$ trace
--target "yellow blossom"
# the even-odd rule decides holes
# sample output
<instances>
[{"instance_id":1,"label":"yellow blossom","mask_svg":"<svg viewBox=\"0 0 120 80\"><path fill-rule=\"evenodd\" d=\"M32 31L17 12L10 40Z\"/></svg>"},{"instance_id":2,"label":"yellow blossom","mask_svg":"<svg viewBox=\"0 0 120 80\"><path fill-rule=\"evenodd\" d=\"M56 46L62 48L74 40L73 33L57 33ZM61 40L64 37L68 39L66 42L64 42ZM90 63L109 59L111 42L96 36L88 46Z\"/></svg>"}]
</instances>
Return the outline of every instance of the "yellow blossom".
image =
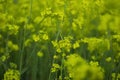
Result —
<instances>
[{"instance_id":1,"label":"yellow blossom","mask_svg":"<svg viewBox=\"0 0 120 80\"><path fill-rule=\"evenodd\" d=\"M43 53L40 51L38 52L37 53L38 58L39 57L43 57Z\"/></svg>"},{"instance_id":2,"label":"yellow blossom","mask_svg":"<svg viewBox=\"0 0 120 80\"><path fill-rule=\"evenodd\" d=\"M18 45L15 44L12 46L13 50L18 51L19 49Z\"/></svg>"},{"instance_id":3,"label":"yellow blossom","mask_svg":"<svg viewBox=\"0 0 120 80\"><path fill-rule=\"evenodd\" d=\"M78 41L76 41L73 45L73 49L75 49L79 47L80 46Z\"/></svg>"},{"instance_id":4,"label":"yellow blossom","mask_svg":"<svg viewBox=\"0 0 120 80\"><path fill-rule=\"evenodd\" d=\"M40 39L39 35L33 34L32 37L35 42L39 41Z\"/></svg>"},{"instance_id":5,"label":"yellow blossom","mask_svg":"<svg viewBox=\"0 0 120 80\"><path fill-rule=\"evenodd\" d=\"M2 80L20 80L20 72L17 70L12 69L8 69L5 73L4 75L4 79Z\"/></svg>"},{"instance_id":6,"label":"yellow blossom","mask_svg":"<svg viewBox=\"0 0 120 80\"><path fill-rule=\"evenodd\" d=\"M106 60L108 62L109 62L113 59L111 57L107 57Z\"/></svg>"},{"instance_id":7,"label":"yellow blossom","mask_svg":"<svg viewBox=\"0 0 120 80\"><path fill-rule=\"evenodd\" d=\"M48 35L47 34L43 34L43 38L44 40L48 40Z\"/></svg>"},{"instance_id":8,"label":"yellow blossom","mask_svg":"<svg viewBox=\"0 0 120 80\"><path fill-rule=\"evenodd\" d=\"M56 63L53 63L52 67L51 72L56 72L59 68L60 70L60 65Z\"/></svg>"}]
</instances>

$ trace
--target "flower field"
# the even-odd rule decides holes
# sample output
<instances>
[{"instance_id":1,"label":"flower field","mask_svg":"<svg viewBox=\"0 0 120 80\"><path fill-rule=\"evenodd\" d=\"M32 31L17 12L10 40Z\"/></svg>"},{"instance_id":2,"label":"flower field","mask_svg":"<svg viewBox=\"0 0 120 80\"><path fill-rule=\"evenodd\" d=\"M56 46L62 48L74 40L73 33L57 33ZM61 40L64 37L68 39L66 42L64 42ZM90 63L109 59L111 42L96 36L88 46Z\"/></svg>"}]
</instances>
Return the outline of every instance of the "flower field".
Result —
<instances>
[{"instance_id":1,"label":"flower field","mask_svg":"<svg viewBox=\"0 0 120 80\"><path fill-rule=\"evenodd\" d=\"M0 0L0 80L120 80L120 0Z\"/></svg>"}]
</instances>

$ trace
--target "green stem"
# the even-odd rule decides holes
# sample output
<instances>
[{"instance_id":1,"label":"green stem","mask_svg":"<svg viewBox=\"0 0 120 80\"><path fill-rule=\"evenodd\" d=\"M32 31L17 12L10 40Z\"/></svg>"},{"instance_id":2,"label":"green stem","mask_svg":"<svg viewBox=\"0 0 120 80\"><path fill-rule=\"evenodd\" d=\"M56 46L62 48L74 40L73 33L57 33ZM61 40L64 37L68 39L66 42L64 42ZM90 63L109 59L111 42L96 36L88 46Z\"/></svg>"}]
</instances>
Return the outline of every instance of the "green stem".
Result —
<instances>
[{"instance_id":1,"label":"green stem","mask_svg":"<svg viewBox=\"0 0 120 80\"><path fill-rule=\"evenodd\" d=\"M56 23L57 24L56 29L57 27L57 33L55 41L56 39L57 41L60 35L61 30L59 24L60 26L58 19ZM49 75L48 80L51 80L51 68L50 71ZM52 65L55 61L55 59L53 58ZM55 53L56 55L56 50Z\"/></svg>"},{"instance_id":2,"label":"green stem","mask_svg":"<svg viewBox=\"0 0 120 80\"><path fill-rule=\"evenodd\" d=\"M19 68L21 74L22 71L23 59L24 48L25 36L25 31L24 26L20 31L20 53L19 51L20 57L20 65Z\"/></svg>"}]
</instances>

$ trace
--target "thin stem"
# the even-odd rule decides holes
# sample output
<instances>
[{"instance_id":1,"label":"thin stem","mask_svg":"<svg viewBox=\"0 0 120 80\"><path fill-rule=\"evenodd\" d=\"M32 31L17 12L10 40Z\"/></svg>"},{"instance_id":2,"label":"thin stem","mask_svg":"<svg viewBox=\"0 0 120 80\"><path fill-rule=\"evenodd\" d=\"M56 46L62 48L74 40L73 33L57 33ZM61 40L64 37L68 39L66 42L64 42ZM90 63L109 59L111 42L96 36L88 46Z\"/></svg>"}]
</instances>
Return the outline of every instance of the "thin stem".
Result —
<instances>
[{"instance_id":1,"label":"thin stem","mask_svg":"<svg viewBox=\"0 0 120 80\"><path fill-rule=\"evenodd\" d=\"M25 27L24 29L25 26L21 29L20 34L20 47L21 49L19 53L20 55L20 67L19 68L21 74L22 71L23 59L24 48L25 36Z\"/></svg>"},{"instance_id":2,"label":"thin stem","mask_svg":"<svg viewBox=\"0 0 120 80\"><path fill-rule=\"evenodd\" d=\"M57 33L55 41L56 39L57 41L60 35L61 30L59 24L60 26L59 22L60 23L57 19L56 25L57 24L56 28L57 26ZM49 75L48 80L50 80L51 76L51 68L50 71ZM52 65L55 61L55 59L53 58ZM55 53L56 55L56 50Z\"/></svg>"}]
</instances>

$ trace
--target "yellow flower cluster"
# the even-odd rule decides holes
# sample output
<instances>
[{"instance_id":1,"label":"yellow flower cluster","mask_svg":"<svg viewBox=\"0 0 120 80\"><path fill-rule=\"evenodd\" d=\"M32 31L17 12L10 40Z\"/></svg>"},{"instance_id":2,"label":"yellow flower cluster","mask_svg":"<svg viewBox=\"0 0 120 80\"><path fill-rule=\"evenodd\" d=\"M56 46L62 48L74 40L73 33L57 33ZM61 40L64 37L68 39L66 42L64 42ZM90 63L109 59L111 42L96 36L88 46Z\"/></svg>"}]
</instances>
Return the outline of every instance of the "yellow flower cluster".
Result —
<instances>
[{"instance_id":1,"label":"yellow flower cluster","mask_svg":"<svg viewBox=\"0 0 120 80\"><path fill-rule=\"evenodd\" d=\"M103 80L104 76L104 70L99 66L98 62L94 62L92 61L89 63L88 63L81 57L77 54L72 54L68 56L66 62L65 60L65 64L67 68L70 79L71 78L74 80L83 80L87 79L92 80Z\"/></svg>"},{"instance_id":2,"label":"yellow flower cluster","mask_svg":"<svg viewBox=\"0 0 120 80\"><path fill-rule=\"evenodd\" d=\"M111 77L112 75L112 80L119 80L120 78L120 73L119 73L116 75L115 73L112 73Z\"/></svg>"},{"instance_id":3,"label":"yellow flower cluster","mask_svg":"<svg viewBox=\"0 0 120 80\"><path fill-rule=\"evenodd\" d=\"M18 45L13 43L13 42L9 40L7 43L8 47L12 50L14 51L18 51L19 50L19 46Z\"/></svg>"},{"instance_id":4,"label":"yellow flower cluster","mask_svg":"<svg viewBox=\"0 0 120 80\"><path fill-rule=\"evenodd\" d=\"M75 49L79 47L80 47L80 41L79 40L77 41L73 44L73 49Z\"/></svg>"},{"instance_id":5,"label":"yellow flower cluster","mask_svg":"<svg viewBox=\"0 0 120 80\"><path fill-rule=\"evenodd\" d=\"M16 35L18 33L19 27L20 26L14 25L9 25L11 24L7 25L9 33L9 34L13 35L12 34Z\"/></svg>"},{"instance_id":6,"label":"yellow flower cluster","mask_svg":"<svg viewBox=\"0 0 120 80\"><path fill-rule=\"evenodd\" d=\"M37 34L39 35L35 34L32 35L32 39L36 42L38 42L42 39L43 40L48 40L49 39L48 34L44 33L45 34Z\"/></svg>"},{"instance_id":7,"label":"yellow flower cluster","mask_svg":"<svg viewBox=\"0 0 120 80\"><path fill-rule=\"evenodd\" d=\"M0 0L0 75L0 80L3 76L5 80L18 80L22 79L25 74L25 79L38 80L36 79L47 80L49 75L49 80L104 80L103 78L107 79L120 80L120 71L119 67L120 57L120 4L119 0ZM20 70L16 70L18 65ZM17 54L11 54L13 53L19 53ZM51 63L53 65L47 65Z\"/></svg>"},{"instance_id":8,"label":"yellow flower cluster","mask_svg":"<svg viewBox=\"0 0 120 80\"><path fill-rule=\"evenodd\" d=\"M100 54L104 52L105 51L106 51L110 49L110 43L108 39L94 38L85 38L82 40L83 42L88 44L88 50L91 52L95 51L93 50L98 50L98 54L99 52Z\"/></svg>"},{"instance_id":9,"label":"yellow flower cluster","mask_svg":"<svg viewBox=\"0 0 120 80\"><path fill-rule=\"evenodd\" d=\"M51 70L51 72L56 72L60 69L60 65L55 63L53 63Z\"/></svg>"},{"instance_id":10,"label":"yellow flower cluster","mask_svg":"<svg viewBox=\"0 0 120 80\"><path fill-rule=\"evenodd\" d=\"M20 72L17 70L12 69L8 69L5 73L4 75L4 79L2 80L20 80Z\"/></svg>"},{"instance_id":11,"label":"yellow flower cluster","mask_svg":"<svg viewBox=\"0 0 120 80\"><path fill-rule=\"evenodd\" d=\"M43 52L39 51L38 53L37 51L37 56L39 57L43 57L44 53L43 55Z\"/></svg>"},{"instance_id":12,"label":"yellow flower cluster","mask_svg":"<svg viewBox=\"0 0 120 80\"><path fill-rule=\"evenodd\" d=\"M52 41L53 46L55 47L57 52L60 53L63 51L64 52L65 51L70 52L71 47L72 49L72 44L71 43L72 37L70 36L68 37L64 37L64 39L57 42L58 41Z\"/></svg>"}]
</instances>

